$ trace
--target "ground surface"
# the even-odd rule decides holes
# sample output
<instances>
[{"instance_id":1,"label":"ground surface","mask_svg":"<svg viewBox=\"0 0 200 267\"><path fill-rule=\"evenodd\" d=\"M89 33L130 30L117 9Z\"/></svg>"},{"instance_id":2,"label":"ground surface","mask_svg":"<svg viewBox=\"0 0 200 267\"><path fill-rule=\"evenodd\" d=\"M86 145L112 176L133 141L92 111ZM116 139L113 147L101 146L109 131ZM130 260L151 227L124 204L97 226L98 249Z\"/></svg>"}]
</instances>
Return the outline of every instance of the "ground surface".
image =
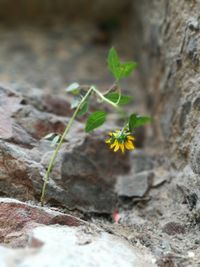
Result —
<instances>
[{"instance_id":1,"label":"ground surface","mask_svg":"<svg viewBox=\"0 0 200 267\"><path fill-rule=\"evenodd\" d=\"M50 31L24 28L19 29L0 29L0 81L5 84L12 84L12 87L25 92L33 88L38 88L44 91L54 93L62 93L67 84L76 81L86 84L94 83L100 86L104 89L112 83L112 78L107 72L105 60L110 44L108 39L113 38L112 35L102 39L102 34L97 28L86 25L84 26L71 26L66 29L54 29ZM183 266L199 266L200 262L199 254L200 256L199 246L200 240L198 235L199 227L192 213L188 208L187 202L184 203L182 195L178 204L173 198L173 189L175 185L171 182L172 178L177 175L169 170L166 158L161 151L156 150L151 153L158 155L161 154L163 161L156 160L150 169L155 169L158 171L157 180L157 184L153 187L140 198L126 198L120 199L119 210L120 219L118 223L113 223L112 216L96 215L84 213L77 210L72 213L79 216L86 220L91 221L108 232L127 239L131 245L139 244L148 248L156 258L158 266L164 267ZM134 79L130 79L123 85L134 95L135 101L135 108L140 111L145 110L142 103L142 93L138 91L134 81L137 80L137 73ZM123 33L116 38L114 37L115 42L125 58L132 56L131 50L126 47L123 40L127 37Z\"/></svg>"}]
</instances>

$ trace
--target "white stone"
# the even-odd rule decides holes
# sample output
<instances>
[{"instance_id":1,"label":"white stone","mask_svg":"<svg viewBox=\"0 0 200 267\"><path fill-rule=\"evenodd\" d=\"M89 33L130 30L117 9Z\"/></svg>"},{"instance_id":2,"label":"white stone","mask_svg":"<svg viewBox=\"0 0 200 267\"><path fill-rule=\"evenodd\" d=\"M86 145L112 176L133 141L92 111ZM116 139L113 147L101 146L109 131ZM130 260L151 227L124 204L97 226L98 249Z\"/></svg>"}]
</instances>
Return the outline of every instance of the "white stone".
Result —
<instances>
[{"instance_id":1,"label":"white stone","mask_svg":"<svg viewBox=\"0 0 200 267\"><path fill-rule=\"evenodd\" d=\"M16 267L77 267L79 266L84 267L145 267L155 267L155 260L151 254L144 248L133 248L127 241L104 232L103 233L89 232L85 229L78 227L50 226L37 227L33 232L33 238L40 241L44 244L36 249L30 248L28 249L14 250L3 248L0 249L0 266L5 267L9 266ZM86 242L81 242L82 239ZM5 264L5 262L10 264L11 265Z\"/></svg>"}]
</instances>

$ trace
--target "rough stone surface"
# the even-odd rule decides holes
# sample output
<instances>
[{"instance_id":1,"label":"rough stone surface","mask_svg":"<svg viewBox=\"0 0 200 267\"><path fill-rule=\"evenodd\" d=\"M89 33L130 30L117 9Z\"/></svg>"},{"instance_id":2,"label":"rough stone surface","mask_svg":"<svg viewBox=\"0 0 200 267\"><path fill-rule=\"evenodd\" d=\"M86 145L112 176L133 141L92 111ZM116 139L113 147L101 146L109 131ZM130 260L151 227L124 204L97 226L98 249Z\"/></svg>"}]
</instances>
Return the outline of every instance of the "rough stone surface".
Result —
<instances>
[{"instance_id":1,"label":"rough stone surface","mask_svg":"<svg viewBox=\"0 0 200 267\"><path fill-rule=\"evenodd\" d=\"M200 21L199 17L200 1L182 1L174 0L170 1L164 0L142 1L136 0L133 4L133 9L134 17L133 24L135 35L133 39L134 50L140 64L140 84L146 93L146 105L151 109L154 122L151 138L149 138L148 144L154 148L163 152L169 160L169 173L172 171L170 179L157 191L152 190L150 194L154 199L154 205L157 203L164 208L161 213L165 218L165 224L173 218L173 222L186 226L184 240L184 248L180 244L175 246L181 252L185 248L195 250L195 244L190 246L199 230L195 229L195 225L199 225L200 175L200 151L199 147L200 141L200 131L199 129L200 117L199 101L200 97L199 93L200 83L199 75L200 69ZM179 261L172 256L164 258L161 266L192 266L198 266L194 256L187 260ZM180 229L183 230L182 226L176 228L176 225L172 223L166 226L168 233L174 233ZM150 201L148 209L151 214L151 208L153 203ZM186 243L191 244L187 247Z\"/></svg>"},{"instance_id":2,"label":"rough stone surface","mask_svg":"<svg viewBox=\"0 0 200 267\"><path fill-rule=\"evenodd\" d=\"M138 58L140 65L140 70L142 87L146 89L147 94L146 101L149 106L151 105L155 121L153 139L160 142L160 145L167 148L177 168L183 164L188 164L190 152L191 149L198 140L197 133L199 125L199 89L200 81L199 76L200 66L199 62L200 50L200 26L199 15L200 3L197 1L181 1L175 0L171 1L163 0L159 1L155 0L153 1L134 1L135 18L134 23L135 27L140 25L139 31L141 39L136 35L139 43L135 40ZM195 152L197 158L194 161L198 160L198 151Z\"/></svg>"},{"instance_id":3,"label":"rough stone surface","mask_svg":"<svg viewBox=\"0 0 200 267\"><path fill-rule=\"evenodd\" d=\"M144 171L136 174L134 172L130 172L130 174L126 175L123 176L118 178L118 182L116 186L116 190L118 195L120 196L129 197L143 197L147 193L150 188L152 184L154 174L153 173L153 172L148 171Z\"/></svg>"},{"instance_id":4,"label":"rough stone surface","mask_svg":"<svg viewBox=\"0 0 200 267\"><path fill-rule=\"evenodd\" d=\"M51 132L62 133L69 119L44 111L40 111L33 106L28 96L23 96L19 93L15 93L8 89L4 88L0 88L0 92L4 101L0 102L0 106L3 110L1 117L0 161L0 189L1 195L15 197L21 200L30 200L39 199L41 192L45 170L49 163L54 149L50 145L50 141L41 140L42 137ZM104 141L106 132L103 130L90 135L85 134L83 123L76 121L60 151L52 171L46 194L46 201L53 203L57 203L70 209L79 209L90 212L96 212L109 213L116 208L116 195L114 191L117 175L129 172L129 163L128 156L118 155L109 150ZM8 105L12 105L12 109L7 112ZM15 129L21 129L24 131L16 132ZM43 99L40 93L39 98ZM57 96L56 101L60 101Z\"/></svg>"},{"instance_id":5,"label":"rough stone surface","mask_svg":"<svg viewBox=\"0 0 200 267\"><path fill-rule=\"evenodd\" d=\"M193 140L190 146L190 153L189 157L190 163L192 169L195 174L200 174L200 126L196 127L196 128Z\"/></svg>"},{"instance_id":6,"label":"rough stone surface","mask_svg":"<svg viewBox=\"0 0 200 267\"><path fill-rule=\"evenodd\" d=\"M43 166L32 160L28 155L28 149L22 148L16 145L0 140L0 189L1 195L6 196L15 197L21 200L29 200L27 199L33 200L36 196L36 192L35 188L41 188L42 178L43 173L44 175L44 170Z\"/></svg>"},{"instance_id":7,"label":"rough stone surface","mask_svg":"<svg viewBox=\"0 0 200 267\"><path fill-rule=\"evenodd\" d=\"M27 232L39 225L51 225L55 224L73 226L79 226L85 223L73 216L56 211L51 210L47 208L44 208L18 201L14 199L0 198L0 242L11 245L13 247L22 247L26 245L28 241Z\"/></svg>"},{"instance_id":8,"label":"rough stone surface","mask_svg":"<svg viewBox=\"0 0 200 267\"><path fill-rule=\"evenodd\" d=\"M50 132L54 132L61 133L64 129L66 123L65 119L46 112L41 112L36 109L26 101L24 97L19 93L17 93L10 89L4 87L0 87L0 92L1 100L0 104L1 114L0 121L1 123L0 136L3 140L10 141L21 144L21 145L30 146L34 144L35 139L39 139L43 137Z\"/></svg>"},{"instance_id":9,"label":"rough stone surface","mask_svg":"<svg viewBox=\"0 0 200 267\"><path fill-rule=\"evenodd\" d=\"M145 171L150 170L155 167L155 166L158 162L158 158L156 158L156 156L142 150L137 149L131 153L131 160L132 164L131 167L134 173L138 173L142 171Z\"/></svg>"},{"instance_id":10,"label":"rough stone surface","mask_svg":"<svg viewBox=\"0 0 200 267\"><path fill-rule=\"evenodd\" d=\"M191 215L194 220L198 222L200 221L200 184L199 175L194 173L191 167L187 165L182 171L177 173L176 175L176 179L172 180L172 186L173 188L171 192L171 196L175 203L184 203L191 212L192 213Z\"/></svg>"},{"instance_id":11,"label":"rough stone surface","mask_svg":"<svg viewBox=\"0 0 200 267\"><path fill-rule=\"evenodd\" d=\"M167 233L169 235L183 234L185 233L185 229L184 225L183 225L178 222L172 222L174 221L166 223L163 227L163 232Z\"/></svg>"},{"instance_id":12,"label":"rough stone surface","mask_svg":"<svg viewBox=\"0 0 200 267\"><path fill-rule=\"evenodd\" d=\"M167 165L167 162L164 163L163 156L155 155L151 153L136 149L136 150L132 152L130 160L131 166L131 170L127 174L119 175L117 179L116 188L115 187L118 196L127 197L144 197L150 188L159 186L169 179L169 171L165 169ZM164 168L164 164L166 165Z\"/></svg>"},{"instance_id":13,"label":"rough stone surface","mask_svg":"<svg viewBox=\"0 0 200 267\"><path fill-rule=\"evenodd\" d=\"M151 254L145 248L137 248L131 247L127 241L103 232L93 232L93 234L86 228L82 228L50 226L39 227L34 230L30 241L30 248L22 250L12 250L1 247L0 250L0 263L3 267L9 264L14 267L21 267L25 266L30 267L34 266L43 267L60 267L67 266L71 267L76 266L82 266L87 267L91 266L100 267L126 267L132 266L143 267L143 266L156 267L155 260ZM38 242L38 246L34 248L36 241ZM34 240L34 246L32 243Z\"/></svg>"}]
</instances>

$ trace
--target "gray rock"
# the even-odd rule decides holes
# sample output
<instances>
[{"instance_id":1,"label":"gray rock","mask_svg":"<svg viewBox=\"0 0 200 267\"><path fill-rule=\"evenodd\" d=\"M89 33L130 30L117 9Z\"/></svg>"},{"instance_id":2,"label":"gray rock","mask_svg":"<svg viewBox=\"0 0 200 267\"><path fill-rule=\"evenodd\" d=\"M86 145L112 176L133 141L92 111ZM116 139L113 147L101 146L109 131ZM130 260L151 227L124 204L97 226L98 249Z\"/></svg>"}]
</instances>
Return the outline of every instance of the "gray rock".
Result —
<instances>
[{"instance_id":1,"label":"gray rock","mask_svg":"<svg viewBox=\"0 0 200 267\"><path fill-rule=\"evenodd\" d=\"M193 12L191 13L190 5L186 5L182 2L175 0L169 2L153 0L151 1L138 0L133 3L134 7L133 11L134 15L133 25L140 25L140 27L135 27L137 37L134 38L133 45L137 53L139 61L142 62L140 70L141 76L141 90L143 89L147 99L151 99L151 109L156 122L154 125L154 129L149 145L154 144L154 140L160 143L160 147L166 147L170 155L172 155L172 163L178 168L186 165L190 157L190 148L194 135L199 124L199 89L200 81L198 73L200 69L199 58L200 53L199 16L199 4L197 1L193 7ZM140 45L141 41L146 48L145 52ZM158 29L157 34L152 34L155 30L153 29ZM182 26L177 28L177 23ZM144 17L143 14L149 14Z\"/></svg>"},{"instance_id":2,"label":"gray rock","mask_svg":"<svg viewBox=\"0 0 200 267\"><path fill-rule=\"evenodd\" d=\"M199 174L200 174L200 127L197 127L195 133L195 134L190 146L190 161L191 167L194 173Z\"/></svg>"},{"instance_id":3,"label":"gray rock","mask_svg":"<svg viewBox=\"0 0 200 267\"><path fill-rule=\"evenodd\" d=\"M153 180L152 187L157 187L163 184L164 182L169 181L170 177L170 172L166 170L161 167L159 169L159 167L155 169L153 169Z\"/></svg>"},{"instance_id":4,"label":"gray rock","mask_svg":"<svg viewBox=\"0 0 200 267\"><path fill-rule=\"evenodd\" d=\"M118 180L116 186L116 191L119 196L132 197L143 197L147 192L152 184L154 174L150 171L145 171L135 174L136 173L132 172L128 175L125 175L118 177Z\"/></svg>"},{"instance_id":5,"label":"gray rock","mask_svg":"<svg viewBox=\"0 0 200 267\"><path fill-rule=\"evenodd\" d=\"M51 176L51 178L46 199L55 199L61 203L65 203L66 206L71 209L76 208L89 212L97 212L110 213L116 208L116 195L114 191L116 181L118 174L128 173L129 169L129 163L128 158L120 154L115 154L107 148L102 137L102 132L98 134L94 134L89 136L84 135L83 139L79 139L76 134L72 138L69 143L64 144L58 156L53 170ZM42 159L42 163L45 167L49 162L52 153L47 152ZM53 190L54 186L53 183L56 183L57 187L56 191ZM55 193L59 190L59 194Z\"/></svg>"},{"instance_id":6,"label":"gray rock","mask_svg":"<svg viewBox=\"0 0 200 267\"><path fill-rule=\"evenodd\" d=\"M138 173L147 170L152 170L155 165L155 156L144 152L144 151L136 149L131 154L131 168L132 168L134 173Z\"/></svg>"}]
</instances>

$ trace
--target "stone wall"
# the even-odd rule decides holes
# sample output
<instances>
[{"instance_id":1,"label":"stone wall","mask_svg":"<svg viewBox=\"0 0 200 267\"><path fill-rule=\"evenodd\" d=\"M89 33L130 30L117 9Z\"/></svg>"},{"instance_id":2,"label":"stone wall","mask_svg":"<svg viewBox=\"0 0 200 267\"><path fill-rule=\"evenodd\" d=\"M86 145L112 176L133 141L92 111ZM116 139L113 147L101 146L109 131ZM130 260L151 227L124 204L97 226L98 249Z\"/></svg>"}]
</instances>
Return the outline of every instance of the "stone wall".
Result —
<instances>
[{"instance_id":1,"label":"stone wall","mask_svg":"<svg viewBox=\"0 0 200 267\"><path fill-rule=\"evenodd\" d=\"M177 167L182 166L190 162L194 171L200 173L200 123L200 61L200 2L193 0L170 0L154 0L150 1L146 0L134 0L133 23L133 45L140 67L141 88L146 91L146 104L151 108L154 119L154 140L165 146L171 154L173 161Z\"/></svg>"}]
</instances>

